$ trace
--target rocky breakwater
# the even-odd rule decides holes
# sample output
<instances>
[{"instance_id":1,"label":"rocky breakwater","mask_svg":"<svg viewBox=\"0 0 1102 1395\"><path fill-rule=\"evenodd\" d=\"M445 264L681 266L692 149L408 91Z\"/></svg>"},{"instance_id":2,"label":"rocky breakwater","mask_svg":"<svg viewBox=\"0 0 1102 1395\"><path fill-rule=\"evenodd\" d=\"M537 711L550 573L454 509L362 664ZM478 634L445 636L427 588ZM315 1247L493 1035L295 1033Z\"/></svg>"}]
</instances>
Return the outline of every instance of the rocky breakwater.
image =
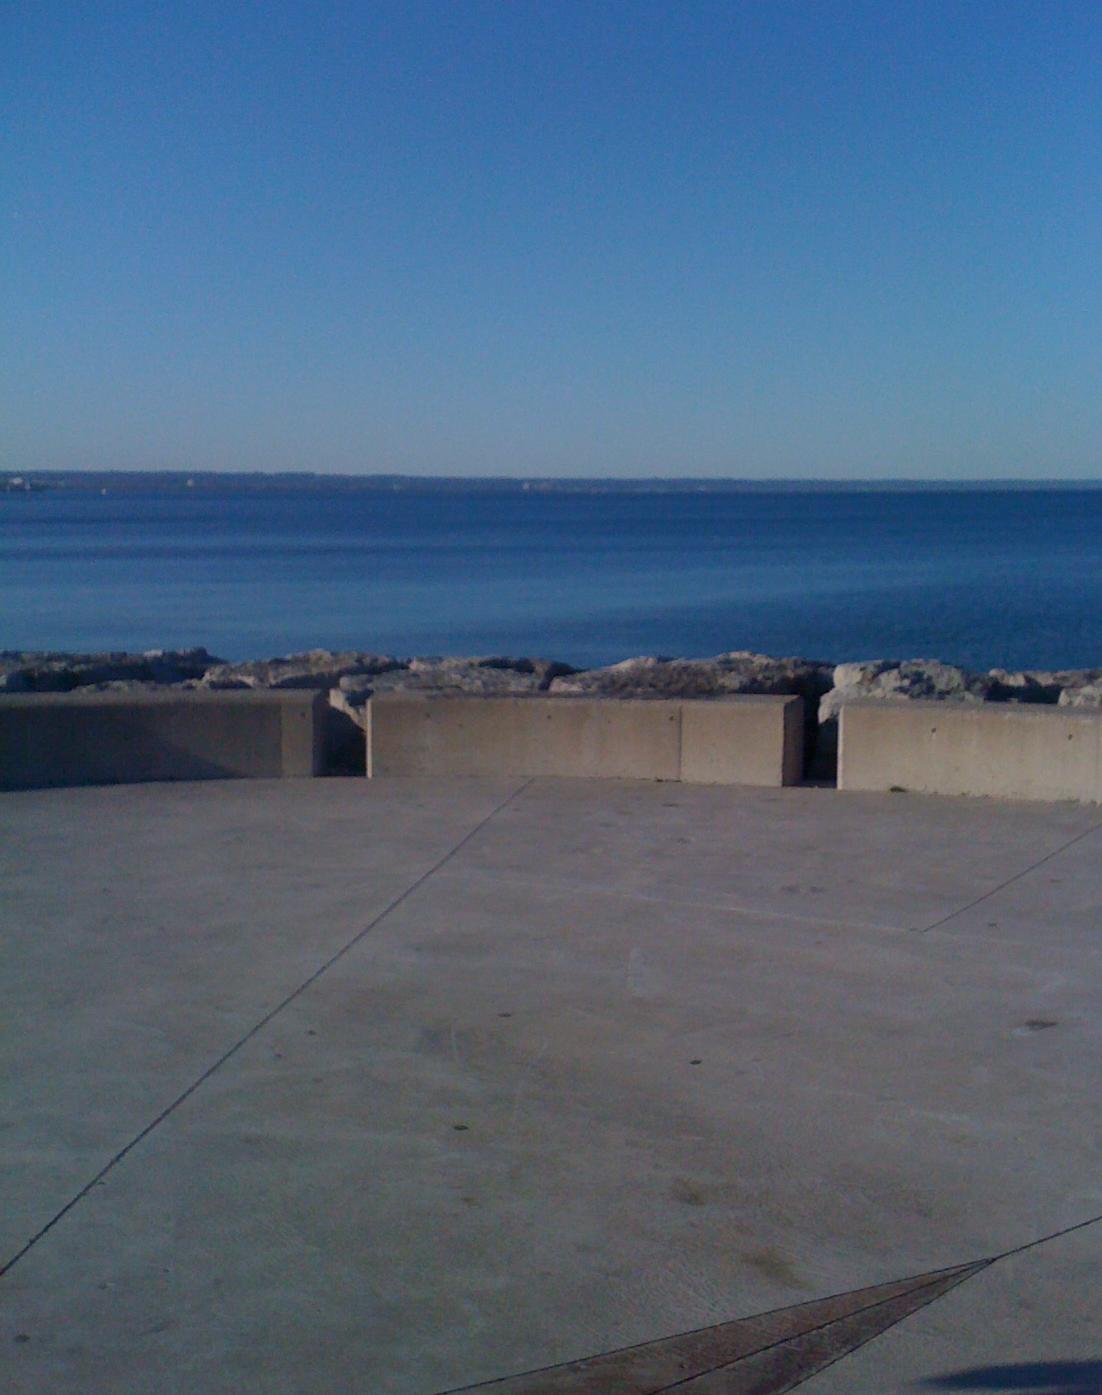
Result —
<instances>
[{"instance_id":1,"label":"rocky breakwater","mask_svg":"<svg viewBox=\"0 0 1102 1395\"><path fill-rule=\"evenodd\" d=\"M1061 691L1058 700L1060 706L1088 708L1102 708L1102 676L1095 680L1066 688Z\"/></svg>"},{"instance_id":2,"label":"rocky breakwater","mask_svg":"<svg viewBox=\"0 0 1102 1395\"><path fill-rule=\"evenodd\" d=\"M799 695L805 703L807 773L814 778L832 779L836 764L838 711L846 701L927 699L958 702L1018 702L1102 708L1102 669L1013 672L997 668L979 673L932 659L875 660L832 665L823 661L733 651L706 658L637 657L597 669L579 670L555 660L525 657L395 657L366 652L317 650L263 660L228 662L199 648L126 653L0 652L0 691L20 693L157 688L202 689L318 689L329 693L330 716L327 740L331 770L360 773L364 767L364 718L367 700L377 692L411 691L490 696L546 693L558 697L715 699L738 694Z\"/></svg>"},{"instance_id":3,"label":"rocky breakwater","mask_svg":"<svg viewBox=\"0 0 1102 1395\"><path fill-rule=\"evenodd\" d=\"M67 692L78 689L109 690L118 688L178 686L202 686L206 674L221 661L202 647L184 650L153 650L138 654L122 652L76 653L48 651L0 651L0 693Z\"/></svg>"}]
</instances>

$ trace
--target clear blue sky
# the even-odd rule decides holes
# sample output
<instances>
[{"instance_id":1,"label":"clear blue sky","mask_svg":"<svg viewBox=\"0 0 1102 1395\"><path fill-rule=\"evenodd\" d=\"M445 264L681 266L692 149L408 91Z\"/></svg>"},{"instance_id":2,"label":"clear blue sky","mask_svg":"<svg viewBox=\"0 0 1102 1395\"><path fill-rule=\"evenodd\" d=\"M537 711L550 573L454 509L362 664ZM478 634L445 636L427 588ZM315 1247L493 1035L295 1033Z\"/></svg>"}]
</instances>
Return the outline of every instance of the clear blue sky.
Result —
<instances>
[{"instance_id":1,"label":"clear blue sky","mask_svg":"<svg viewBox=\"0 0 1102 1395\"><path fill-rule=\"evenodd\" d=\"M3 468L301 469L465 474L1014 477L1097 477L1102 463L1102 13L1098 0L747 3L494 0L206 3L8 0L0 14L4 102Z\"/></svg>"}]
</instances>

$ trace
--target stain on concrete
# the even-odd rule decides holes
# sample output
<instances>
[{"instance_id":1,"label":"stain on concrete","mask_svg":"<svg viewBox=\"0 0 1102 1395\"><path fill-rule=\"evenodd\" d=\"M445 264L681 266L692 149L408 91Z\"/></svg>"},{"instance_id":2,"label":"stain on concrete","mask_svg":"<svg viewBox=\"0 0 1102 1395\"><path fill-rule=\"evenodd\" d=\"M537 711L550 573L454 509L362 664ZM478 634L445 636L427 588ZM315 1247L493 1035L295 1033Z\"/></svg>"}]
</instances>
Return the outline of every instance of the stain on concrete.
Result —
<instances>
[{"instance_id":1,"label":"stain on concrete","mask_svg":"<svg viewBox=\"0 0 1102 1395\"><path fill-rule=\"evenodd\" d=\"M806 1285L791 1259L774 1246L766 1246L751 1251L741 1252L739 1257L764 1277L772 1281L791 1287L802 1288Z\"/></svg>"},{"instance_id":2,"label":"stain on concrete","mask_svg":"<svg viewBox=\"0 0 1102 1395\"><path fill-rule=\"evenodd\" d=\"M682 1204L692 1206L705 1206L708 1202L708 1196L704 1188L685 1179L677 1178L672 1183L670 1189L670 1195L672 1199Z\"/></svg>"}]
</instances>

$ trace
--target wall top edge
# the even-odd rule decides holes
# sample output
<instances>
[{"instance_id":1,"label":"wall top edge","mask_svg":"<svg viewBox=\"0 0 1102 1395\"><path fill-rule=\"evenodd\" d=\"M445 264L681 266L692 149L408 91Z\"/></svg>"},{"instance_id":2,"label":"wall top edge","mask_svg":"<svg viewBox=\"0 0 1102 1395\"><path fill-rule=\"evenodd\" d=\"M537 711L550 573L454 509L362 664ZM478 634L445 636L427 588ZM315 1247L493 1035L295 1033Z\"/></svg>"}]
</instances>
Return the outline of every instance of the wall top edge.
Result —
<instances>
[{"instance_id":1,"label":"wall top edge","mask_svg":"<svg viewBox=\"0 0 1102 1395\"><path fill-rule=\"evenodd\" d=\"M1024 703L984 701L974 702L951 700L901 698L892 698L847 700L840 704L839 713L853 708L897 712L904 710L925 714L937 713L949 720L967 716L993 720L998 719L1045 720L1055 718L1096 723L1102 721L1102 708L1071 707L1048 703Z\"/></svg>"},{"instance_id":2,"label":"wall top edge","mask_svg":"<svg viewBox=\"0 0 1102 1395\"><path fill-rule=\"evenodd\" d=\"M57 707L67 708L201 706L231 705L244 706L300 706L304 704L317 705L327 701L326 691L317 689L231 689L168 691L144 690L135 691L83 692L78 689L66 692L0 694L0 710Z\"/></svg>"},{"instance_id":3,"label":"wall top edge","mask_svg":"<svg viewBox=\"0 0 1102 1395\"><path fill-rule=\"evenodd\" d=\"M484 694L455 692L395 691L373 695L369 702L379 704L420 703L443 702L451 703L464 702L483 705L491 704L547 702L558 705L588 703L606 705L648 707L682 705L785 705L801 702L799 695L743 694L694 697L641 696L621 697L610 694L553 694L544 692L503 694Z\"/></svg>"}]
</instances>

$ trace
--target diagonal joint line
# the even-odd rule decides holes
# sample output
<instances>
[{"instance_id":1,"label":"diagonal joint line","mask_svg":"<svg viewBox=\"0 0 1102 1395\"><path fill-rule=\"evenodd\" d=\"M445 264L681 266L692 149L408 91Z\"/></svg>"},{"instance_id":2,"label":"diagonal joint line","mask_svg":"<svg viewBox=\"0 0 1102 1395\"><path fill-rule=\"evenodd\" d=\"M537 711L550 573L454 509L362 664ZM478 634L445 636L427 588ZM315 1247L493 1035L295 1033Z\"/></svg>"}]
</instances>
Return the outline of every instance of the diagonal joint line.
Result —
<instances>
[{"instance_id":1,"label":"diagonal joint line","mask_svg":"<svg viewBox=\"0 0 1102 1395\"><path fill-rule=\"evenodd\" d=\"M1093 826L1075 836L1034 863L1000 883L963 906L954 910L931 924L921 928L917 933L927 933L943 926L952 920L981 904L1007 887L1026 877L1039 868L1080 842L1102 830L1102 823Z\"/></svg>"},{"instance_id":2,"label":"diagonal joint line","mask_svg":"<svg viewBox=\"0 0 1102 1395\"><path fill-rule=\"evenodd\" d=\"M1102 1221L1102 1213L1008 1249L975 1262L968 1273L964 1274L960 1282L964 1282L1000 1262L1098 1224ZM857 1350L884 1334L880 1333L872 1336L858 1346L840 1354L830 1365L835 1365ZM797 1381L795 1385L801 1385L813 1375L821 1374L822 1368ZM943 1294L933 1300L934 1303L942 1301L948 1294ZM931 1283L936 1281L936 1277L931 1277Z\"/></svg>"},{"instance_id":3,"label":"diagonal joint line","mask_svg":"<svg viewBox=\"0 0 1102 1395\"><path fill-rule=\"evenodd\" d=\"M0 1278L5 1275L147 1137L274 1019L303 994L460 852L499 814L532 784L530 777L515 788L442 856L390 902L369 922L263 1016L209 1066L153 1119L135 1135L59 1210L8 1260L0 1268Z\"/></svg>"},{"instance_id":4,"label":"diagonal joint line","mask_svg":"<svg viewBox=\"0 0 1102 1395\"><path fill-rule=\"evenodd\" d=\"M990 1260L992 1263L1012 1257L1096 1225L1102 1222L1102 1212L1085 1219L993 1255Z\"/></svg>"}]
</instances>

